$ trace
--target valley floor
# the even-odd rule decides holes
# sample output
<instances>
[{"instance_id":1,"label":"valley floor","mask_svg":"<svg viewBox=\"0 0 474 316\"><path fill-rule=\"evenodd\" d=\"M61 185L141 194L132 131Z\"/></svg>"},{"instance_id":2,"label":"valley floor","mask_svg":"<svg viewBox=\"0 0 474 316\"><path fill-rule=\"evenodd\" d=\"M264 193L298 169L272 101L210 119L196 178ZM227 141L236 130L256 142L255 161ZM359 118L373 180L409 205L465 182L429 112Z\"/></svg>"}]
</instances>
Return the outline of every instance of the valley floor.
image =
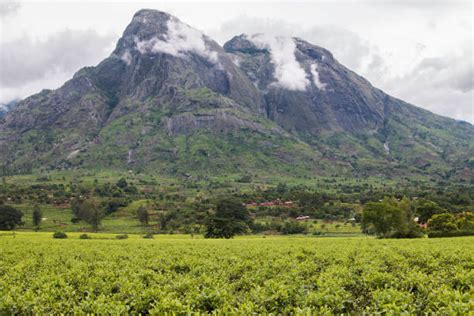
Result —
<instances>
[{"instance_id":1,"label":"valley floor","mask_svg":"<svg viewBox=\"0 0 474 316\"><path fill-rule=\"evenodd\" d=\"M217 312L247 314L256 313L317 313L324 314L347 313L398 313L470 314L470 292L474 283L474 237L402 240L382 240L365 237L333 238L271 236L251 236L225 240L212 240L186 235L162 235L148 240L139 235L130 235L128 239L118 240L111 234L89 234L93 239L87 240L79 239L80 233L68 233L68 239L53 239L51 233L17 232L14 237L11 232L0 232L0 314L24 313L29 314L87 313L106 314L142 313L161 314L168 312L186 313L193 312Z\"/></svg>"}]
</instances>

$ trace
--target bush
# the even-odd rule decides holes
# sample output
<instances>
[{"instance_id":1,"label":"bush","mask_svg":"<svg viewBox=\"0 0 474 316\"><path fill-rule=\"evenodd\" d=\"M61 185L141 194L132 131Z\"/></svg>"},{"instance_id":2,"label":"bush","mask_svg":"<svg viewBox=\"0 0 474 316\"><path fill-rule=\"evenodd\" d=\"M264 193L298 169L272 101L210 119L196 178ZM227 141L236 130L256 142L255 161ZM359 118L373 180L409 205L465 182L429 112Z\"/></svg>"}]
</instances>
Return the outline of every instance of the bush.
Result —
<instances>
[{"instance_id":1,"label":"bush","mask_svg":"<svg viewBox=\"0 0 474 316\"><path fill-rule=\"evenodd\" d=\"M148 239L154 239L154 235L151 233L147 233L147 234L143 236L143 238Z\"/></svg>"},{"instance_id":2,"label":"bush","mask_svg":"<svg viewBox=\"0 0 474 316\"><path fill-rule=\"evenodd\" d=\"M58 239L66 239L68 237L66 233L62 232L56 232L53 234L53 238Z\"/></svg>"},{"instance_id":3,"label":"bush","mask_svg":"<svg viewBox=\"0 0 474 316\"><path fill-rule=\"evenodd\" d=\"M87 234L82 234L78 237L81 239L93 239Z\"/></svg>"},{"instance_id":4,"label":"bush","mask_svg":"<svg viewBox=\"0 0 474 316\"><path fill-rule=\"evenodd\" d=\"M306 233L306 228L298 222L294 221L287 221L289 222L285 222L285 223L281 229L281 233L285 235L290 234L299 234Z\"/></svg>"},{"instance_id":5,"label":"bush","mask_svg":"<svg viewBox=\"0 0 474 316\"><path fill-rule=\"evenodd\" d=\"M80 222L82 220L80 218L74 217L72 218L71 219L71 223L76 224Z\"/></svg>"},{"instance_id":6,"label":"bush","mask_svg":"<svg viewBox=\"0 0 474 316\"><path fill-rule=\"evenodd\" d=\"M124 239L128 239L128 235L127 234L124 234L120 235L116 235L115 238L117 239L121 239L119 240Z\"/></svg>"},{"instance_id":7,"label":"bush","mask_svg":"<svg viewBox=\"0 0 474 316\"><path fill-rule=\"evenodd\" d=\"M429 231L428 233L428 237L430 238L449 237L453 237L470 236L474 236L474 231L472 230L457 230L455 231Z\"/></svg>"}]
</instances>

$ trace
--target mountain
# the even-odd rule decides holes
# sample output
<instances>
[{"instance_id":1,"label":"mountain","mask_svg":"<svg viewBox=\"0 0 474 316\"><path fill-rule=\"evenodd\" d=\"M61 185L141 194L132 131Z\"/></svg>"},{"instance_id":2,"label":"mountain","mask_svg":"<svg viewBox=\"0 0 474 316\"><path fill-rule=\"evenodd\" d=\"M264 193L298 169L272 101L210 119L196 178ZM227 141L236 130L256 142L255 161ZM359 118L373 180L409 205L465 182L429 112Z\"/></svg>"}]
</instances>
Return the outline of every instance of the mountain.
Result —
<instances>
[{"instance_id":1,"label":"mountain","mask_svg":"<svg viewBox=\"0 0 474 316\"><path fill-rule=\"evenodd\" d=\"M0 118L1 118L6 115L6 113L16 107L16 106L19 101L18 100L14 100L6 103L0 103Z\"/></svg>"},{"instance_id":2,"label":"mountain","mask_svg":"<svg viewBox=\"0 0 474 316\"><path fill-rule=\"evenodd\" d=\"M302 175L307 176L342 174L359 176L382 175L393 177L433 176L448 179L464 180L473 176L474 154L474 127L470 124L439 116L391 97L339 63L328 50L297 38L273 37L261 34L235 36L222 47L212 39L167 13L154 10L140 10L133 17L111 55L96 66L83 68L58 90L45 90L20 102L0 120L0 155L3 173L22 173L38 168L55 169L88 168L132 169L171 174L195 174L216 175L233 173Z\"/></svg>"}]
</instances>

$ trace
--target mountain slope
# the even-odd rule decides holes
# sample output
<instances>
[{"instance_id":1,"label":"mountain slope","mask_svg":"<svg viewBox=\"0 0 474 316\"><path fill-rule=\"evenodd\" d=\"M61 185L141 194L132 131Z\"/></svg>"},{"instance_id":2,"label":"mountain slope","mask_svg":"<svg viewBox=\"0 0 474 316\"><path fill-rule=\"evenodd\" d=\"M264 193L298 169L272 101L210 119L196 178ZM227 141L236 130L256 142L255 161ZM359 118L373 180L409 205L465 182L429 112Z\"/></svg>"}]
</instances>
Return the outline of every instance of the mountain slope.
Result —
<instances>
[{"instance_id":1,"label":"mountain slope","mask_svg":"<svg viewBox=\"0 0 474 316\"><path fill-rule=\"evenodd\" d=\"M299 39L242 35L234 37L222 47L210 38L166 13L153 10L140 10L134 16L112 54L98 65L82 69L60 88L53 91L45 90L22 101L0 121L0 155L3 173L28 172L35 168L103 168L136 169L167 173L191 173L211 175L226 173L277 173L315 175L335 173L341 174L402 176L431 175L447 178L467 178L472 175L474 126L436 115L389 96L374 87L366 80L338 63L329 51Z\"/></svg>"}]
</instances>

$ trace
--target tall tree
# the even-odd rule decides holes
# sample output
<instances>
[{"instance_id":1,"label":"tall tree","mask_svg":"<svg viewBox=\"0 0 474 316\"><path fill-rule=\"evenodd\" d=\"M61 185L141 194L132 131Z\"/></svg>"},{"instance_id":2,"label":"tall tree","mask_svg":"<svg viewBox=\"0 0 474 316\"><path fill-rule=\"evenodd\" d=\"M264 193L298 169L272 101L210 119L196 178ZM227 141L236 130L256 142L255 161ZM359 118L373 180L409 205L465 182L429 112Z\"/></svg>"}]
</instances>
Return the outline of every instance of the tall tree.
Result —
<instances>
[{"instance_id":1,"label":"tall tree","mask_svg":"<svg viewBox=\"0 0 474 316\"><path fill-rule=\"evenodd\" d=\"M137 212L137 217L140 223L144 226L148 225L149 223L149 211L143 206L141 206L137 209L136 214Z\"/></svg>"},{"instance_id":2,"label":"tall tree","mask_svg":"<svg viewBox=\"0 0 474 316\"><path fill-rule=\"evenodd\" d=\"M75 199L71 204L71 206L73 213L76 218L79 218L87 223L92 226L92 229L97 232L106 213L102 206L97 200L93 199L81 200L83 199Z\"/></svg>"},{"instance_id":3,"label":"tall tree","mask_svg":"<svg viewBox=\"0 0 474 316\"><path fill-rule=\"evenodd\" d=\"M432 216L436 214L440 214L445 212L446 211L437 204L437 203L424 199L419 199L416 204L416 214L418 215L420 224L421 223L427 223L428 221Z\"/></svg>"},{"instance_id":4,"label":"tall tree","mask_svg":"<svg viewBox=\"0 0 474 316\"><path fill-rule=\"evenodd\" d=\"M409 199L404 198L400 201L393 199L386 198L381 202L373 202L367 203L364 207L362 215L362 227L363 231L370 234L374 234L379 237L384 238L394 237L397 238L408 238L419 237L420 233L418 225L414 222L414 209Z\"/></svg>"},{"instance_id":5,"label":"tall tree","mask_svg":"<svg viewBox=\"0 0 474 316\"><path fill-rule=\"evenodd\" d=\"M231 238L236 235L246 232L249 228L251 221L248 211L242 201L233 197L223 197L218 200L215 207L215 213L209 216L206 223L206 227L205 238Z\"/></svg>"},{"instance_id":6,"label":"tall tree","mask_svg":"<svg viewBox=\"0 0 474 316\"><path fill-rule=\"evenodd\" d=\"M38 230L41 224L43 215L42 212L42 211L38 205L34 205L32 216L33 226Z\"/></svg>"}]
</instances>

